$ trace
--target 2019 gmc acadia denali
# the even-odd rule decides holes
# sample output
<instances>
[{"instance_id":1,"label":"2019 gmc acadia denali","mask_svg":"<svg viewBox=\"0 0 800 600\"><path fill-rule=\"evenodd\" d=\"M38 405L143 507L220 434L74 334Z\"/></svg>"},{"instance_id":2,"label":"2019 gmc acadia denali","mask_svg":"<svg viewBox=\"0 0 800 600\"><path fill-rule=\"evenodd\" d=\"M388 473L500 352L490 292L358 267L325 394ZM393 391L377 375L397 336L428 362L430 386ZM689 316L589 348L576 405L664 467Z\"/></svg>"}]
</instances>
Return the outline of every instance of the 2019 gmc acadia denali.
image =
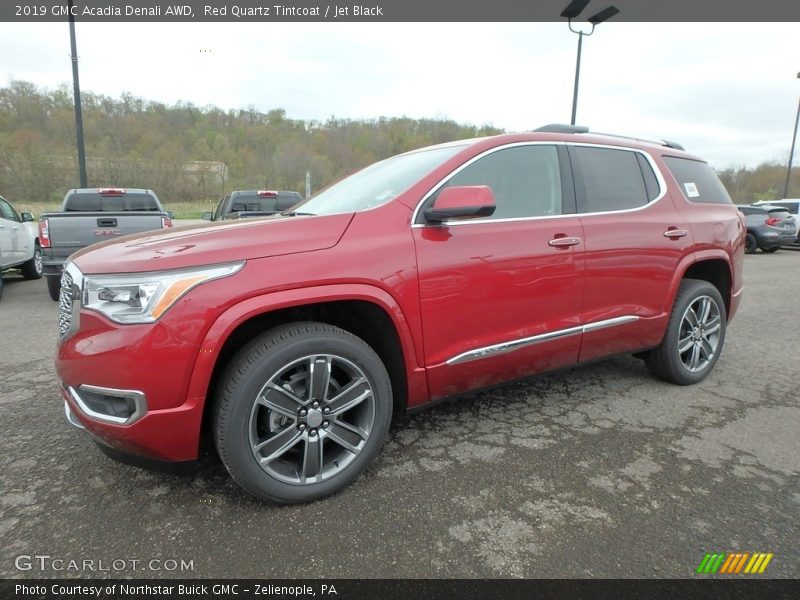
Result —
<instances>
[{"instance_id":1,"label":"2019 gmc acadia denali","mask_svg":"<svg viewBox=\"0 0 800 600\"><path fill-rule=\"evenodd\" d=\"M259 498L285 503L308 501L336 492L354 480L380 452L394 410L416 408L439 399L535 374L621 353L637 353L656 376L683 386L707 377L721 354L727 325L739 306L745 230L743 221L711 167L676 145L589 134L586 128L549 125L534 132L452 142L410 152L378 162L332 186L281 216L131 236L78 252L67 265L61 288L57 369L68 419L89 432L104 447L164 461L195 460L203 433L210 435L227 470L244 489Z\"/></svg>"}]
</instances>

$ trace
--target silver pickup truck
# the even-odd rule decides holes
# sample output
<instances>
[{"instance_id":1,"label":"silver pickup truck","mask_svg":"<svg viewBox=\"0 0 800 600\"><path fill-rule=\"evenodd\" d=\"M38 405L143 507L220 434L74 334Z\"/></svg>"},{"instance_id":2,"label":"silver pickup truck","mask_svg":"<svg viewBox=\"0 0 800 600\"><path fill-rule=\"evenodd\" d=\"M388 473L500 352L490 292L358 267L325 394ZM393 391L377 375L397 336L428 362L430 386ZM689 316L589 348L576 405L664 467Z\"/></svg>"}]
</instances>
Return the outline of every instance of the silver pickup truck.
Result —
<instances>
[{"instance_id":1,"label":"silver pickup truck","mask_svg":"<svg viewBox=\"0 0 800 600\"><path fill-rule=\"evenodd\" d=\"M65 196L60 212L42 213L39 222L39 237L43 255L43 272L46 278L49 294L54 301L59 301L61 277L64 263L71 254L89 245L124 235L172 227L171 213L164 210L155 193L146 189L100 188L70 189Z\"/></svg>"}]
</instances>

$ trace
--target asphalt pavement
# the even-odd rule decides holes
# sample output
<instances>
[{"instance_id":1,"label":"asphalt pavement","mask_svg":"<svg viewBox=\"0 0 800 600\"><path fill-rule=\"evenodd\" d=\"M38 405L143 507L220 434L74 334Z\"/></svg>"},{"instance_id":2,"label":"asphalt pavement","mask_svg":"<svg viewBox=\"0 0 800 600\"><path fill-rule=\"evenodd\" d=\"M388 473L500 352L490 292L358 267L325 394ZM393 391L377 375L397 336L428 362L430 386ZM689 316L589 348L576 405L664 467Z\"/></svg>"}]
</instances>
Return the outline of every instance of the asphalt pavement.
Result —
<instances>
[{"instance_id":1,"label":"asphalt pavement","mask_svg":"<svg viewBox=\"0 0 800 600\"><path fill-rule=\"evenodd\" d=\"M397 421L377 462L342 494L304 506L276 507L251 499L230 480L221 464L210 456L195 473L178 476L118 464L101 454L88 436L66 423L53 366L57 305L49 299L44 281L26 281L7 275L0 315L0 577L114 576L133 577L363 578L376 577L691 577L706 552L767 552L775 554L763 577L800 577L800 343L800 251L786 249L772 255L759 253L745 258L745 294L716 370L700 385L679 388L653 379L638 359L625 356L462 398Z\"/></svg>"}]
</instances>

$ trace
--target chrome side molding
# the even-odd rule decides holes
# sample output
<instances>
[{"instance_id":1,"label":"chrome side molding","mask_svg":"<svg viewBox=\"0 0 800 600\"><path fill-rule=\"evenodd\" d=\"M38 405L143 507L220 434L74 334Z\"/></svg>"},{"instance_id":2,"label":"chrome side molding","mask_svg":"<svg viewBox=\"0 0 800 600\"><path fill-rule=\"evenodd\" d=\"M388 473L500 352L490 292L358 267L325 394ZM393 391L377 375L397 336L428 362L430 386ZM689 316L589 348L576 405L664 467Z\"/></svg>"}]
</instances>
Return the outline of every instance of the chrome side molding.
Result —
<instances>
[{"instance_id":1,"label":"chrome side molding","mask_svg":"<svg viewBox=\"0 0 800 600\"><path fill-rule=\"evenodd\" d=\"M520 348L561 338L625 324L638 320L639 316L631 315L623 316L564 329L501 343L472 350L465 352L447 360L446 365L452 365L490 357L514 351Z\"/></svg>"}]
</instances>

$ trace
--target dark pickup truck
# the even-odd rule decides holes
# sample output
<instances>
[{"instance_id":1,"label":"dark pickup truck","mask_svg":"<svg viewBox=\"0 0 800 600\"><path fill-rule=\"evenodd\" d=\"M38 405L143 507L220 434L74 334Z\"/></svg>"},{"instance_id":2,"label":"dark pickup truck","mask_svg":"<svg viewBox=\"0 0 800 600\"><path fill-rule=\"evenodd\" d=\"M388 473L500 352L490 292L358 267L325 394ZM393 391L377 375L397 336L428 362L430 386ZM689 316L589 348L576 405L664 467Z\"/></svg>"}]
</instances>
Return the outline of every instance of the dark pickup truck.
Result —
<instances>
[{"instance_id":1,"label":"dark pickup truck","mask_svg":"<svg viewBox=\"0 0 800 600\"><path fill-rule=\"evenodd\" d=\"M172 227L171 213L164 210L154 191L143 189L102 188L70 189L66 194L60 212L42 213L39 223L39 238L43 256L43 273L46 278L49 294L54 301L59 301L61 277L64 263L71 254L92 244L129 234Z\"/></svg>"},{"instance_id":2,"label":"dark pickup truck","mask_svg":"<svg viewBox=\"0 0 800 600\"><path fill-rule=\"evenodd\" d=\"M292 191L257 190L232 191L221 200L214 212L206 212L201 215L203 219L213 221L274 215L283 212L300 203L304 199L298 192Z\"/></svg>"}]
</instances>

